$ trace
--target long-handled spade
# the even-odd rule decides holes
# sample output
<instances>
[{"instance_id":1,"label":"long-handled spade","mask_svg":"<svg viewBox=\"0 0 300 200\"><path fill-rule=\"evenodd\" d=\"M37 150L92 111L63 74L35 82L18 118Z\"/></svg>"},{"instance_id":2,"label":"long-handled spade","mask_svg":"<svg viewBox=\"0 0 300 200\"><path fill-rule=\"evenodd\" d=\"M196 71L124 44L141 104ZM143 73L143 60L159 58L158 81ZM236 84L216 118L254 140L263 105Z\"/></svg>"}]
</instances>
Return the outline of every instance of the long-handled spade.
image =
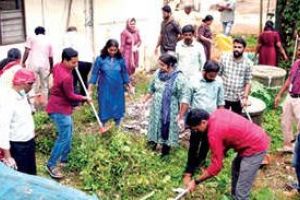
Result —
<instances>
[{"instance_id":1,"label":"long-handled spade","mask_svg":"<svg viewBox=\"0 0 300 200\"><path fill-rule=\"evenodd\" d=\"M188 189L184 189L180 188L180 193L172 200L179 200L187 194L188 194L189 190Z\"/></svg>"},{"instance_id":2,"label":"long-handled spade","mask_svg":"<svg viewBox=\"0 0 300 200\"><path fill-rule=\"evenodd\" d=\"M109 127L104 127L102 123L101 122L95 107L93 103L94 102L91 102L89 103L96 118L99 125L99 131L101 134L106 132L107 130L108 132ZM84 90L85 93L88 98L91 98L84 83L79 71L77 67L75 67L75 70L78 77L80 81L81 85Z\"/></svg>"}]
</instances>

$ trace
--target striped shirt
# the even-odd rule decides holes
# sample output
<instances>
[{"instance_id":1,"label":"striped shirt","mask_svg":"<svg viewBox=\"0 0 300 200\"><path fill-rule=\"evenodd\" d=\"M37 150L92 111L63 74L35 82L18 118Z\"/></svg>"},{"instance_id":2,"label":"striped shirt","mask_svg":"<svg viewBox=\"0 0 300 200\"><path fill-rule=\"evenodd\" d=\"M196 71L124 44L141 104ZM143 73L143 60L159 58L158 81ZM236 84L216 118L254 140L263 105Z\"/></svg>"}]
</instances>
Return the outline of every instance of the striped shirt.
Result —
<instances>
[{"instance_id":1,"label":"striped shirt","mask_svg":"<svg viewBox=\"0 0 300 200\"><path fill-rule=\"evenodd\" d=\"M223 82L225 93L224 98L225 96L225 100L235 102L239 101L239 95L243 94L245 85L251 82L252 76L252 68L253 64L249 59L244 56L239 60L235 60L233 56L233 53L229 53L221 56L220 61L221 68L219 74L223 80Z\"/></svg>"}]
</instances>

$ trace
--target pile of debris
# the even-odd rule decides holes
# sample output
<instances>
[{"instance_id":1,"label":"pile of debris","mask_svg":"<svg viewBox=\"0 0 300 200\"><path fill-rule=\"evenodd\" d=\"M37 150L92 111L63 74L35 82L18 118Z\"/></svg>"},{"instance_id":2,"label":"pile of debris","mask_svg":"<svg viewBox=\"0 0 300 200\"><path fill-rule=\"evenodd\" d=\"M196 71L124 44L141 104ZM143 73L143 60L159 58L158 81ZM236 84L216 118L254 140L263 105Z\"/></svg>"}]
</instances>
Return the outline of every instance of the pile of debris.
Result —
<instances>
[{"instance_id":1,"label":"pile of debris","mask_svg":"<svg viewBox=\"0 0 300 200\"><path fill-rule=\"evenodd\" d=\"M123 123L122 127L127 131L137 134L142 134L147 135L147 131L149 122L150 108L151 102L149 102L145 105L141 103L132 101L126 105L126 116ZM189 130L185 130L181 132L180 133L179 138L180 142L184 147L188 148L189 142L190 132Z\"/></svg>"},{"instance_id":2,"label":"pile of debris","mask_svg":"<svg viewBox=\"0 0 300 200\"><path fill-rule=\"evenodd\" d=\"M146 105L139 102L132 102L134 101L130 102L126 105L126 116L124 121L123 126L124 129L135 133L144 134L146 135L147 133L150 110L150 106L149 108L150 103L146 104Z\"/></svg>"}]
</instances>

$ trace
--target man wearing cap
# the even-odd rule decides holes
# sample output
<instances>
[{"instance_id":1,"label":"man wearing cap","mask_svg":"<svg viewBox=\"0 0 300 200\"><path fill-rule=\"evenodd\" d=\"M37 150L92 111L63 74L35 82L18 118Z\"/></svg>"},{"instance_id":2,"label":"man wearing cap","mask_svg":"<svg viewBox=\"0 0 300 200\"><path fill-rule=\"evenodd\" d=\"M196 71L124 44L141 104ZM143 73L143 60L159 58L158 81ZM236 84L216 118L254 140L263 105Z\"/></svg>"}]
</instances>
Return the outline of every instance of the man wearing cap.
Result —
<instances>
[{"instance_id":1,"label":"man wearing cap","mask_svg":"<svg viewBox=\"0 0 300 200\"><path fill-rule=\"evenodd\" d=\"M193 109L187 114L186 124L194 131L196 131L200 134L207 135L210 151L211 149L211 159L210 164L207 168L203 170L201 175L196 179L191 181L187 184L187 188L189 191L193 191L196 185L204 181L217 175L223 169L223 160L226 153L229 149L233 149L238 154L232 163L232 178L231 185L232 183L231 193L234 200L249 200L250 192L258 170L269 146L270 140L269 138L262 128L237 114L225 109L218 109L210 115L204 110L200 109Z\"/></svg>"},{"instance_id":2,"label":"man wearing cap","mask_svg":"<svg viewBox=\"0 0 300 200\"><path fill-rule=\"evenodd\" d=\"M163 16L163 20L161 24L161 28L160 33L157 44L155 49L155 53L157 56L158 51L158 47L160 47L160 50L161 54L169 52L175 52L176 46L176 44L180 36L181 32L179 25L175 21L172 16L172 12L170 7L169 5L165 5L162 9Z\"/></svg>"},{"instance_id":3,"label":"man wearing cap","mask_svg":"<svg viewBox=\"0 0 300 200\"><path fill-rule=\"evenodd\" d=\"M15 74L13 80L13 89L7 89L1 88L0 93L1 98L0 99L0 148L4 150L4 163L11 167L18 169L18 171L29 174L36 175L35 145L34 136L34 123L27 97L27 93L31 90L32 86L36 79L34 72L27 69L19 69Z\"/></svg>"},{"instance_id":4,"label":"man wearing cap","mask_svg":"<svg viewBox=\"0 0 300 200\"><path fill-rule=\"evenodd\" d=\"M182 28L182 34L183 40L179 41L176 46L176 52L178 59L178 66L179 70L181 70L188 80L189 79L193 77L191 76L196 76L200 74L206 60L206 57L203 45L195 40L194 35L195 30L193 26L191 25L187 25Z\"/></svg>"},{"instance_id":5,"label":"man wearing cap","mask_svg":"<svg viewBox=\"0 0 300 200\"><path fill-rule=\"evenodd\" d=\"M224 92L223 85L221 79L217 75L220 68L217 62L213 61L207 61L204 66L202 73L192 79L191 80L188 86L188 92L182 97L179 114L178 121L180 127L184 127L184 120L185 114L189 108L193 109L197 108L199 109L203 109L209 113L211 113L219 108L223 108L225 104L224 97ZM201 165L203 165L208 151L208 144L207 135L201 134L195 131L191 131L189 148L188 155L188 159L186 167L183 178L185 183L189 182L196 169Z\"/></svg>"}]
</instances>

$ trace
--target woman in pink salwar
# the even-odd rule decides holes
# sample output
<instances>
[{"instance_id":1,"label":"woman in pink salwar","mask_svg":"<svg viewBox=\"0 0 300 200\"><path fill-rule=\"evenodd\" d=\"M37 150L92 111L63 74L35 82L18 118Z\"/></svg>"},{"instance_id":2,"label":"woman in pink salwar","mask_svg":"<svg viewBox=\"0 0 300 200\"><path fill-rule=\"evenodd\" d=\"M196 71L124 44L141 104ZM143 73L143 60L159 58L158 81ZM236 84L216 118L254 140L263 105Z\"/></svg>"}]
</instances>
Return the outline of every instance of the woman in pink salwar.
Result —
<instances>
[{"instance_id":1,"label":"woman in pink salwar","mask_svg":"<svg viewBox=\"0 0 300 200\"><path fill-rule=\"evenodd\" d=\"M121 36L121 47L120 49L126 64L126 68L129 75L130 76L134 75L135 70L138 66L139 60L139 55L138 48L139 48L141 44L141 40L139 32L137 28L136 27L136 18L132 18L127 20L126 24L126 28L122 31Z\"/></svg>"}]
</instances>

